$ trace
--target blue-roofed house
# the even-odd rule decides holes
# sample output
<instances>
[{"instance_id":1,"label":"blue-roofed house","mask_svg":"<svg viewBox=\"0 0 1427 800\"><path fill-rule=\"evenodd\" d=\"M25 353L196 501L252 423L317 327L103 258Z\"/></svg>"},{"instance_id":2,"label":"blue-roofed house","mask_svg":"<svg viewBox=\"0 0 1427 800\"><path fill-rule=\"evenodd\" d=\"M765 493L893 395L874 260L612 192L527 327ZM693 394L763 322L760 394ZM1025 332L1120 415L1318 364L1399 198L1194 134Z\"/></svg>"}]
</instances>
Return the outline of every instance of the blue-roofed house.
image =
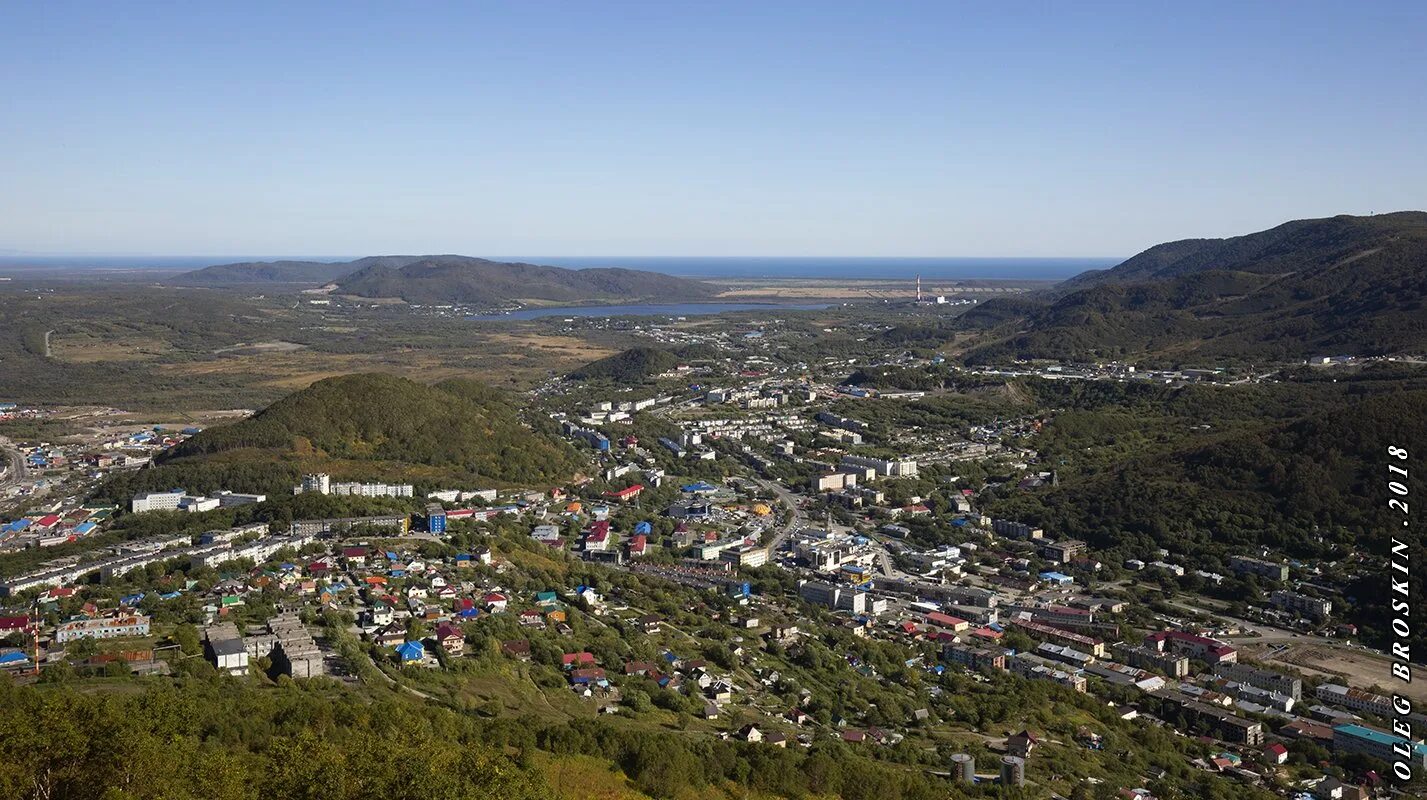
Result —
<instances>
[{"instance_id":1,"label":"blue-roofed house","mask_svg":"<svg viewBox=\"0 0 1427 800\"><path fill-rule=\"evenodd\" d=\"M420 663L424 661L425 655L425 649L423 644L419 641L409 641L403 643L396 648L399 659L403 664Z\"/></svg>"},{"instance_id":2,"label":"blue-roofed house","mask_svg":"<svg viewBox=\"0 0 1427 800\"><path fill-rule=\"evenodd\" d=\"M642 521L635 524L633 531L635 535L647 535L652 534L652 524L647 521Z\"/></svg>"},{"instance_id":3,"label":"blue-roofed house","mask_svg":"<svg viewBox=\"0 0 1427 800\"><path fill-rule=\"evenodd\" d=\"M74 532L77 535L86 535L94 531L97 527L96 523L90 522L85 522L75 527Z\"/></svg>"}]
</instances>

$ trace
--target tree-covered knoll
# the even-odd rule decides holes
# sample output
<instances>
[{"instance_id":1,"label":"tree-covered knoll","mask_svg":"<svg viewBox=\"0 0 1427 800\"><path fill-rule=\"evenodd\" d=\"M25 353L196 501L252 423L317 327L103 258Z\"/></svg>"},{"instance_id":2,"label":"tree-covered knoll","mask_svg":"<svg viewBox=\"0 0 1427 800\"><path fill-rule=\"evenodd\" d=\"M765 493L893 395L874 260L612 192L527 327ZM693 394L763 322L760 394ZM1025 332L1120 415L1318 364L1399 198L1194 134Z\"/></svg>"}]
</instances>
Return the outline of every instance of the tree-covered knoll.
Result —
<instances>
[{"instance_id":1,"label":"tree-covered knoll","mask_svg":"<svg viewBox=\"0 0 1427 800\"><path fill-rule=\"evenodd\" d=\"M540 483L566 480L579 466L571 448L521 419L509 397L476 382L461 380L430 386L391 375L371 373L325 379L276 402L247 420L203 431L164 455L162 464L179 465L190 459L233 456L225 461L246 460L246 454L306 457L354 462L387 462L456 470L495 481Z\"/></svg>"},{"instance_id":2,"label":"tree-covered knoll","mask_svg":"<svg viewBox=\"0 0 1427 800\"><path fill-rule=\"evenodd\" d=\"M144 680L141 692L78 691L62 686L18 687L0 676L0 796L28 800L138 800L142 799L261 800L455 800L478 797L500 800L530 800L546 797L540 774L522 767L488 743L473 719L438 707L424 707L396 696L363 700L326 680L262 689L237 680Z\"/></svg>"},{"instance_id":3,"label":"tree-covered knoll","mask_svg":"<svg viewBox=\"0 0 1427 800\"><path fill-rule=\"evenodd\" d=\"M680 364L691 360L712 357L717 353L707 346L692 345L672 350L646 346L636 346L584 365L571 372L568 377L575 380L590 381L606 381L617 384L639 383L673 369Z\"/></svg>"}]
</instances>

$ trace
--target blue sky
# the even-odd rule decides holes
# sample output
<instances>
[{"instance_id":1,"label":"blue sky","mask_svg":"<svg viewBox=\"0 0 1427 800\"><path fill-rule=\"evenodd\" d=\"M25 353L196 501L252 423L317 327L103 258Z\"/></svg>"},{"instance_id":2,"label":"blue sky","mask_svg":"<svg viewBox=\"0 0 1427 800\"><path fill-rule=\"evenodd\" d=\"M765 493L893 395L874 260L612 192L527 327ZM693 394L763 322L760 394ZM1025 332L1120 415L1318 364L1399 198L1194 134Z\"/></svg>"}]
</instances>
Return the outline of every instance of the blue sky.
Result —
<instances>
[{"instance_id":1,"label":"blue sky","mask_svg":"<svg viewBox=\"0 0 1427 800\"><path fill-rule=\"evenodd\" d=\"M1293 218L1427 207L1427 3L1038 4L693 2L329 4L144 4L9 3L0 18L0 250L156 254L344 254L418 252L572 255L1116 256L1168 239L1241 234Z\"/></svg>"}]
</instances>

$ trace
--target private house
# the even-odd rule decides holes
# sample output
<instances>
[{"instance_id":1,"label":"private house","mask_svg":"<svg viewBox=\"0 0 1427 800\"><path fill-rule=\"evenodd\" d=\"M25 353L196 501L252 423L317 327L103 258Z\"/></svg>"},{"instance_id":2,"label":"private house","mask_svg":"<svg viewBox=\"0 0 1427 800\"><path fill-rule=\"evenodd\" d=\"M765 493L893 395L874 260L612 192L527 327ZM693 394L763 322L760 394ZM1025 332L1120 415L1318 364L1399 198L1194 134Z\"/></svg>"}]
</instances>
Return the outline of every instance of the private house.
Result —
<instances>
[{"instance_id":1,"label":"private house","mask_svg":"<svg viewBox=\"0 0 1427 800\"><path fill-rule=\"evenodd\" d=\"M574 653L567 653L562 655L562 666L567 669L589 667L595 665L595 658L593 654L585 651Z\"/></svg>"},{"instance_id":2,"label":"private house","mask_svg":"<svg viewBox=\"0 0 1427 800\"><path fill-rule=\"evenodd\" d=\"M437 643L450 655L459 656L463 654L465 637L462 631L457 627L449 623L443 623L436 628L434 637Z\"/></svg>"},{"instance_id":3,"label":"private house","mask_svg":"<svg viewBox=\"0 0 1427 800\"><path fill-rule=\"evenodd\" d=\"M425 649L423 644L418 641L411 641L409 642L404 642L397 647L397 654L399 659L403 666L411 664L420 664L424 662L425 656Z\"/></svg>"},{"instance_id":4,"label":"private house","mask_svg":"<svg viewBox=\"0 0 1427 800\"><path fill-rule=\"evenodd\" d=\"M380 646L387 647L395 647L405 642L405 629L394 622L383 627L374 634L373 641Z\"/></svg>"},{"instance_id":5,"label":"private house","mask_svg":"<svg viewBox=\"0 0 1427 800\"><path fill-rule=\"evenodd\" d=\"M1007 753L1022 758L1027 758L1040 742L1036 734L1028 730L1024 730L1009 737L1006 742Z\"/></svg>"}]
</instances>

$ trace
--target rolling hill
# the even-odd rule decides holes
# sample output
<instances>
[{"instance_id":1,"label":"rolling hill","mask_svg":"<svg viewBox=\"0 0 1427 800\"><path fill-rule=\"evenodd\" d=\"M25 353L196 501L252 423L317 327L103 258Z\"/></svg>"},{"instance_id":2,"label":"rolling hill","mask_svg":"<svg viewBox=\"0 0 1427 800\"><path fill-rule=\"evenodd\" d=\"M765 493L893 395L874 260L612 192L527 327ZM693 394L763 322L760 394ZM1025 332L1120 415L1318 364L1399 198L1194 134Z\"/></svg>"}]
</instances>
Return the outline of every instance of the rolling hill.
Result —
<instances>
[{"instance_id":1,"label":"rolling hill","mask_svg":"<svg viewBox=\"0 0 1427 800\"><path fill-rule=\"evenodd\" d=\"M615 268L573 269L455 255L409 255L405 256L373 256L346 262L292 261L250 262L216 265L175 276L167 281L173 285L218 288L248 288L261 285L316 286L335 284L337 293L370 298L397 298L416 304L452 303L498 305L523 300L575 303L592 300L617 301L661 300L670 301L705 299L717 291L705 283L652 272Z\"/></svg>"},{"instance_id":2,"label":"rolling hill","mask_svg":"<svg viewBox=\"0 0 1427 800\"><path fill-rule=\"evenodd\" d=\"M1221 240L1188 240L1157 245L1111 269L1084 273L1055 288L1050 305L1030 309L999 325L965 357L974 364L1011 358L1093 359L1130 358L1183 362L1215 360L1270 361L1334 354L1370 355L1427 350L1427 212L1401 212L1368 217L1347 216L1290 222L1267 231Z\"/></svg>"},{"instance_id":3,"label":"rolling hill","mask_svg":"<svg viewBox=\"0 0 1427 800\"><path fill-rule=\"evenodd\" d=\"M634 347L589 363L570 373L568 377L577 380L608 380L620 383L638 382L672 369L680 363L680 356L672 351L649 347Z\"/></svg>"},{"instance_id":4,"label":"rolling hill","mask_svg":"<svg viewBox=\"0 0 1427 800\"><path fill-rule=\"evenodd\" d=\"M413 467L416 471L466 475L500 482L537 484L567 480L579 466L574 454L562 441L524 425L503 393L473 381L453 380L431 386L390 375L375 373L328 378L279 400L247 420L206 430L166 453L161 460L163 467L210 460L228 465L253 460L362 463L380 464L386 473Z\"/></svg>"},{"instance_id":5,"label":"rolling hill","mask_svg":"<svg viewBox=\"0 0 1427 800\"><path fill-rule=\"evenodd\" d=\"M664 301L700 299L712 296L716 290L708 284L653 272L613 268L575 270L524 263L511 263L461 256L427 256L403 265L371 264L338 280L337 293L372 298L398 298L413 303L451 303L493 305L522 300L534 300L573 303L594 300L636 301L649 299Z\"/></svg>"},{"instance_id":6,"label":"rolling hill","mask_svg":"<svg viewBox=\"0 0 1427 800\"><path fill-rule=\"evenodd\" d=\"M287 260L266 262L244 262L216 265L180 274L169 279L168 283L181 286L210 287L239 287L260 284L292 284L317 286L330 283L357 271L370 267L378 266L401 267L425 257L419 256L374 256L347 262L328 262Z\"/></svg>"}]
</instances>

